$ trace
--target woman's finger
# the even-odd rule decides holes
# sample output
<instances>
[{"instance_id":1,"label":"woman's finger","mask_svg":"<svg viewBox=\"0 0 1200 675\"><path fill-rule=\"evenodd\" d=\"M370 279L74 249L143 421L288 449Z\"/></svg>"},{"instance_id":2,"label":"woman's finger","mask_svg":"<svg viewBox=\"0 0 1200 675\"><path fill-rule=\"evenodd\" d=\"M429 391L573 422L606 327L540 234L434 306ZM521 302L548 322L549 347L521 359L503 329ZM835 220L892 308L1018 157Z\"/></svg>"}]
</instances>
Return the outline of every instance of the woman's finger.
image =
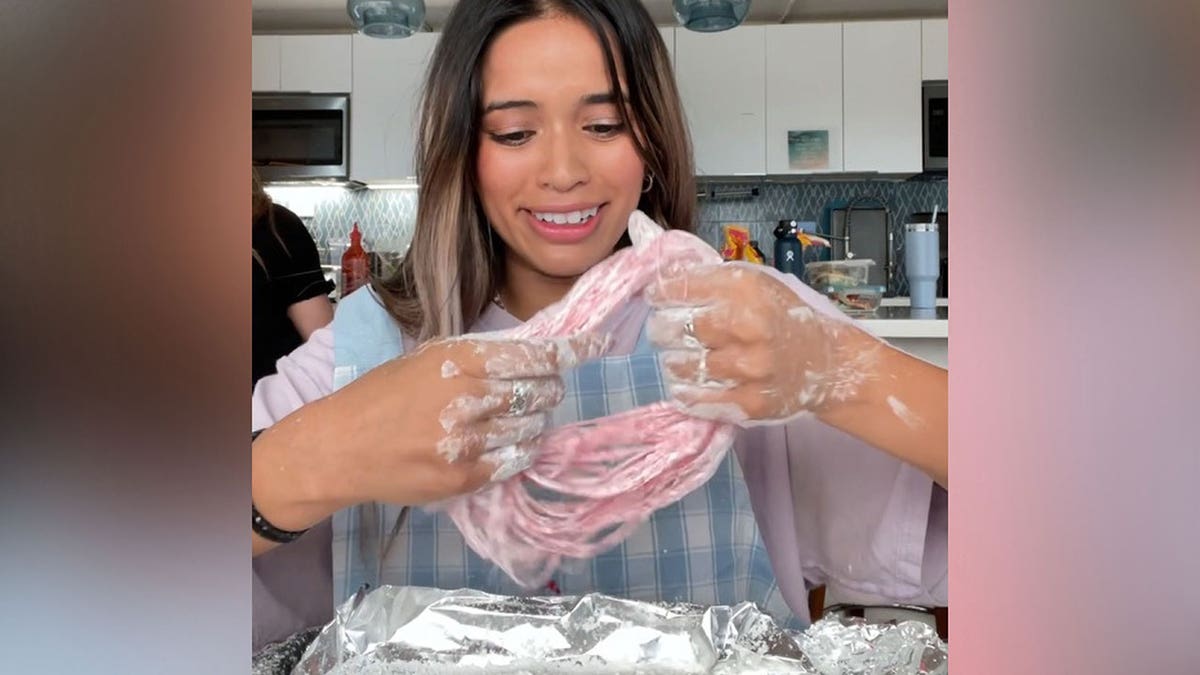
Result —
<instances>
[{"instance_id":1,"label":"woman's finger","mask_svg":"<svg viewBox=\"0 0 1200 675\"><path fill-rule=\"evenodd\" d=\"M473 381L470 386L472 391L455 397L445 408L440 417L443 429L450 431L460 426L496 417L519 417L534 413L549 411L561 402L565 394L565 387L560 377L550 377L515 380L499 380Z\"/></svg>"},{"instance_id":2,"label":"woman's finger","mask_svg":"<svg viewBox=\"0 0 1200 675\"><path fill-rule=\"evenodd\" d=\"M735 424L742 424L769 416L772 410L770 392L765 390L760 386L744 384L729 388L716 388L683 383L672 383L667 386L671 401L682 411L695 417Z\"/></svg>"},{"instance_id":3,"label":"woman's finger","mask_svg":"<svg viewBox=\"0 0 1200 675\"><path fill-rule=\"evenodd\" d=\"M728 388L742 383L767 381L775 371L770 351L763 349L728 347L719 349L666 350L660 353L660 361L669 382L710 387L716 386Z\"/></svg>"},{"instance_id":4,"label":"woman's finger","mask_svg":"<svg viewBox=\"0 0 1200 675\"><path fill-rule=\"evenodd\" d=\"M694 266L685 270L668 271L655 282L647 287L644 294L647 303L656 308L687 307L707 304L722 297L729 268L719 264Z\"/></svg>"},{"instance_id":5,"label":"woman's finger","mask_svg":"<svg viewBox=\"0 0 1200 675\"><path fill-rule=\"evenodd\" d=\"M707 306L666 308L653 311L647 321L647 336L659 349L693 349L703 346L711 348L721 348L734 345L751 345L773 340L776 333L770 323L770 319L738 305L739 301L734 295Z\"/></svg>"},{"instance_id":6,"label":"woman's finger","mask_svg":"<svg viewBox=\"0 0 1200 675\"><path fill-rule=\"evenodd\" d=\"M611 345L611 338L605 334L586 333L579 335L561 338L500 339L493 340L477 337L460 339L452 347L451 357L443 367L443 374L449 376L463 374L480 379L517 379L543 377L558 375L583 363L603 356Z\"/></svg>"},{"instance_id":7,"label":"woman's finger","mask_svg":"<svg viewBox=\"0 0 1200 675\"><path fill-rule=\"evenodd\" d=\"M491 468L490 481L495 482L503 481L519 474L532 466L534 458L535 444L529 442L505 446L485 452L479 459L481 464Z\"/></svg>"},{"instance_id":8,"label":"woman's finger","mask_svg":"<svg viewBox=\"0 0 1200 675\"><path fill-rule=\"evenodd\" d=\"M547 415L539 413L522 417L498 418L462 425L449 432L437 444L438 452L449 461L454 462L466 459L475 459L489 451L530 441L540 435L546 428L548 421Z\"/></svg>"}]
</instances>

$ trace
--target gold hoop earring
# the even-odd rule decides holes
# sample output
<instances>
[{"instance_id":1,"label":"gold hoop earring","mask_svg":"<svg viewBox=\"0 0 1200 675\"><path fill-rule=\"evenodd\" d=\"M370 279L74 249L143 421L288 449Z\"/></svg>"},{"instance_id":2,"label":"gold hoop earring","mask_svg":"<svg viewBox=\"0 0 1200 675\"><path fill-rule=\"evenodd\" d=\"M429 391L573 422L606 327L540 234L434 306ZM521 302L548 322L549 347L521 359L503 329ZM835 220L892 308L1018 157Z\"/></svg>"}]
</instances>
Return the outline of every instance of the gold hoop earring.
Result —
<instances>
[{"instance_id":1,"label":"gold hoop earring","mask_svg":"<svg viewBox=\"0 0 1200 675\"><path fill-rule=\"evenodd\" d=\"M646 175L646 183L641 191L643 194L649 192L653 186L654 180L653 174L648 172Z\"/></svg>"}]
</instances>

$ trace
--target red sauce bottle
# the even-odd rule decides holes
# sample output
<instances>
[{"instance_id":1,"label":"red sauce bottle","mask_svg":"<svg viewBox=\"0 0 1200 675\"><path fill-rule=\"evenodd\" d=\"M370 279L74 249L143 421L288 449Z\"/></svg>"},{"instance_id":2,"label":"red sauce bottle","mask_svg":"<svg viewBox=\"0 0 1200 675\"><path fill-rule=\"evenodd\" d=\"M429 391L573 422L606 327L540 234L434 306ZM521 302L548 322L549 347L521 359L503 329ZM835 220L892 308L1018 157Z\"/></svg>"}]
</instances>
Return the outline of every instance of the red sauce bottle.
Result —
<instances>
[{"instance_id":1,"label":"red sauce bottle","mask_svg":"<svg viewBox=\"0 0 1200 675\"><path fill-rule=\"evenodd\" d=\"M341 297L345 296L367 283L369 279L369 273L368 256L361 243L362 235L355 221L350 237L351 241L350 245L344 253L341 262L342 272Z\"/></svg>"}]
</instances>

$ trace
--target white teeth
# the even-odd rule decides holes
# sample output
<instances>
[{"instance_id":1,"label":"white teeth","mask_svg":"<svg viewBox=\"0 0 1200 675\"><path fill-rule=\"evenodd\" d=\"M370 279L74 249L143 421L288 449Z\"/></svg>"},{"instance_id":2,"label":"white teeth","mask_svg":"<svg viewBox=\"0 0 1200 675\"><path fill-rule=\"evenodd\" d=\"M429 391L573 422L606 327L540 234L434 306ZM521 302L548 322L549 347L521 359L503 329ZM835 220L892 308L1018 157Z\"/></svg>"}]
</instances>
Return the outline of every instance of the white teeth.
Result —
<instances>
[{"instance_id":1,"label":"white teeth","mask_svg":"<svg viewBox=\"0 0 1200 675\"><path fill-rule=\"evenodd\" d=\"M534 216L541 221L560 225L571 224L579 224L593 217L598 212L599 206L584 210L561 213L539 212L533 212Z\"/></svg>"}]
</instances>

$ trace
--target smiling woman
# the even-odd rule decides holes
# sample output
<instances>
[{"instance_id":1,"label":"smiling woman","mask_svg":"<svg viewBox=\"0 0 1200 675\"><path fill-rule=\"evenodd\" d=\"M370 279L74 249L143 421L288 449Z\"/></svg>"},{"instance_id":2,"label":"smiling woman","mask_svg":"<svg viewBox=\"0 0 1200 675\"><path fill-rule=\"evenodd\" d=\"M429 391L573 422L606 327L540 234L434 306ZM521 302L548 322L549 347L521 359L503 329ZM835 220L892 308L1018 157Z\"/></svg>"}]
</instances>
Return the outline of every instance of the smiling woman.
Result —
<instances>
[{"instance_id":1,"label":"smiling woman","mask_svg":"<svg viewBox=\"0 0 1200 675\"><path fill-rule=\"evenodd\" d=\"M669 227L692 228L696 195L689 143L667 51L660 35L639 3L525 1L472 3L471 12L453 11L432 60L423 98L417 162L421 189L413 248L430 254L406 259L395 276L376 288L406 330L421 340L464 332L498 296L510 312L522 319L565 293L580 274L627 241L623 227L634 207Z\"/></svg>"},{"instance_id":2,"label":"smiling woman","mask_svg":"<svg viewBox=\"0 0 1200 675\"><path fill-rule=\"evenodd\" d=\"M477 165L480 201L486 218L506 245L505 304L517 318L528 319L539 298L563 295L583 272L610 254L625 231L628 214L636 207L645 174L644 164L619 108L620 97L610 92L618 88L624 92L625 82L609 82L603 49L586 25L571 17L553 16L512 26L497 36L483 63L485 111ZM533 301L521 306L517 299Z\"/></svg>"},{"instance_id":3,"label":"smiling woman","mask_svg":"<svg viewBox=\"0 0 1200 675\"><path fill-rule=\"evenodd\" d=\"M695 192L690 146L665 44L642 3L635 0L459 0L446 23L426 76L418 138L419 211L412 246L396 274L342 299L330 328L318 330L255 389L253 400L253 482L252 541L256 557L255 642L285 635L331 615L311 613L314 588L322 598L346 599L365 583L475 589L502 594L597 592L638 600L730 605L749 600L791 628L808 623L808 588L826 583L846 600L940 604L945 598L945 499L946 465L945 372L891 349L856 326L819 294L771 268L692 262L671 266L655 253L639 257L639 276L610 264L648 250L632 246L628 230L639 223L687 231L694 226ZM488 483L536 481L551 429L610 427L622 413L657 404L679 416L723 423L736 451L714 455L712 478L671 505L621 522L622 539L593 558L559 564L545 589L526 589L472 547L447 512L412 508L475 493ZM590 301L571 306L598 332L530 332L576 287L613 289L614 284L575 283L596 271L642 285L606 294L606 312ZM462 521L492 537L491 524L530 516L512 501L486 504L486 520ZM588 477L599 504L623 467L601 464ZM630 488L634 498L678 479L679 471L664 470ZM668 238L705 247L686 231Z\"/></svg>"}]
</instances>

